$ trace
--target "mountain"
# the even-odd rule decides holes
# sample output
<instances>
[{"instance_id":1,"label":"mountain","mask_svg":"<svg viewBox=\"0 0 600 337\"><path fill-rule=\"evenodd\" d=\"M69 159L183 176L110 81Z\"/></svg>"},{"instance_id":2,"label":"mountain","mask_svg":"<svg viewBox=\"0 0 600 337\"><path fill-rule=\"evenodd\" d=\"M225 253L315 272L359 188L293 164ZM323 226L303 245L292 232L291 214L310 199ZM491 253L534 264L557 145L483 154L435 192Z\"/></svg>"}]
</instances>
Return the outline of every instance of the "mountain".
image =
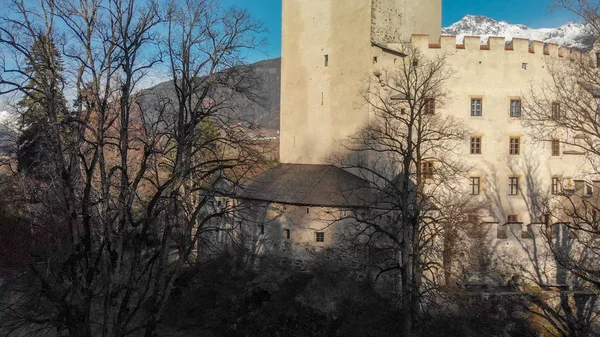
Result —
<instances>
[{"instance_id":1,"label":"mountain","mask_svg":"<svg viewBox=\"0 0 600 337\"><path fill-rule=\"evenodd\" d=\"M460 43L465 35L470 36L482 36L482 42L486 42L488 36L504 36L509 42L513 37L522 38L527 38L531 40L540 40L545 42L556 43L572 48L584 51L590 51L595 41L584 23L568 23L557 28L547 28L533 29L524 25L516 24L510 24L505 21L497 21L484 16L479 16L467 15L462 19L448 27L442 28L442 34L449 35L456 35Z\"/></svg>"},{"instance_id":2,"label":"mountain","mask_svg":"<svg viewBox=\"0 0 600 337\"><path fill-rule=\"evenodd\" d=\"M234 94L233 101L233 109L237 115L235 118L240 120L244 124L248 126L257 126L267 134L271 135L276 133L279 128L279 120L281 69L281 58L276 58L257 62L246 66L248 70L253 71L253 78L256 77L258 86L252 89L261 96L256 100L251 100L241 94ZM144 90L142 97L142 104L150 109L154 106L160 103L161 98L168 98L175 101L175 92L171 81L166 81L155 86ZM216 97L224 93L224 91L216 93ZM230 92L225 95L229 96Z\"/></svg>"}]
</instances>

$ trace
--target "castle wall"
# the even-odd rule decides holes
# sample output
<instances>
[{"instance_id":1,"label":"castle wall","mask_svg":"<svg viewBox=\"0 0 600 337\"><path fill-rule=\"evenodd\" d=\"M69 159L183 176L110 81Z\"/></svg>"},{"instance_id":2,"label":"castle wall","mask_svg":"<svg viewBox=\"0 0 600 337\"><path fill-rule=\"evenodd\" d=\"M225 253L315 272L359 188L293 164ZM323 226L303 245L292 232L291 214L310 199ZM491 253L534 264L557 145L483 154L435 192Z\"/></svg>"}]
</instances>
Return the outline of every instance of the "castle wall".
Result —
<instances>
[{"instance_id":1,"label":"castle wall","mask_svg":"<svg viewBox=\"0 0 600 337\"><path fill-rule=\"evenodd\" d=\"M244 236L253 239L244 243L254 253L259 255L266 254L277 254L295 259L305 260L313 258L326 248L339 247L352 242L357 232L357 222L351 217L344 217L345 211L341 209L328 207L315 207L263 202L256 202L250 207L240 207L239 222L244 223L241 227L244 232ZM323 242L317 240L317 233L322 233Z\"/></svg>"},{"instance_id":2,"label":"castle wall","mask_svg":"<svg viewBox=\"0 0 600 337\"><path fill-rule=\"evenodd\" d=\"M345 138L356 130L357 125L363 125L368 119L368 109L358 106L361 102L357 97L369 65L370 32L368 28L370 24L371 14L370 0L321 0L317 1L295 0L284 0L283 5L281 118L280 162L311 164L325 163L330 154L335 151L336 140Z\"/></svg>"},{"instance_id":3,"label":"castle wall","mask_svg":"<svg viewBox=\"0 0 600 337\"><path fill-rule=\"evenodd\" d=\"M372 40L378 43L384 44L410 40L412 34L417 33L429 34L432 41L437 41L441 33L442 23L441 0L426 0L414 1L392 0L372 0L372 21L371 26Z\"/></svg>"},{"instance_id":4,"label":"castle wall","mask_svg":"<svg viewBox=\"0 0 600 337\"><path fill-rule=\"evenodd\" d=\"M395 42L409 39L412 33L427 32L434 41L441 32L441 0L400 1L396 0L285 0L283 5L281 116L280 163L326 164L331 154L344 150L337 142L346 138L367 122L369 113L360 96L371 62L370 42L382 43Z\"/></svg>"},{"instance_id":5,"label":"castle wall","mask_svg":"<svg viewBox=\"0 0 600 337\"><path fill-rule=\"evenodd\" d=\"M523 108L521 114L525 115L525 99L533 93L540 94L540 87L553 81L548 70L550 65L557 62L566 66L581 54L553 45L544 46L541 42L530 43L525 39L514 39L511 45L505 46L504 38L490 38L487 45L480 46L480 37L466 37L463 45L457 45L454 37L442 37L439 43L431 44L427 36L413 36L412 43L417 46L429 57L445 55L454 76L448 81L449 100L437 110L441 114L449 114L461 119L472 135L482 136L482 154L470 154L470 139L465 139L460 149L460 156L471 168L468 176L481 177L482 194L478 198L484 198L492 207L493 216L499 221L504 222L509 214L518 215L518 220L527 224L540 220L531 218L532 204L541 202L543 197L550 197L551 177L556 176L574 179L590 179L585 174L586 159L584 155L564 155L564 144L560 156L552 156L551 143L536 141L524 123L524 117L510 117L510 99L521 99ZM511 137L521 137L521 154L509 155L509 142ZM519 176L520 194L509 195L508 176ZM471 98L482 98L482 116L471 116ZM469 185L465 177L464 185L467 189Z\"/></svg>"},{"instance_id":6,"label":"castle wall","mask_svg":"<svg viewBox=\"0 0 600 337\"><path fill-rule=\"evenodd\" d=\"M544 243L538 239L522 236L530 224L540 222L533 205L549 197L552 177L559 176L571 180L594 180L586 175L585 155L569 154L563 145L559 156L552 156L550 142L539 142L534 139L520 117L510 117L510 101L521 98L523 108L532 89L539 94L539 88L552 80L548 68L559 63L565 66L582 55L556 45L546 45L542 42L515 39L507 46L504 38L491 37L486 45L481 45L481 37L465 37L463 44L457 44L454 36L439 36L441 28L441 0L405 1L381 0L284 0L283 5L283 23L281 118L281 163L325 164L329 156L337 150L336 143L368 123L371 113L360 96L366 79L383 68L391 69L402 60L399 55L384 51L378 46L372 46L371 40L391 49L402 49L396 43L409 38L428 57L445 56L454 76L448 82L449 100L442 106L436 106L436 114L452 115L462 120L471 134L482 137L482 154L470 154L470 137L457 148L458 158L470 167L470 171L463 179L464 193L468 195L469 177L481 177L481 195L472 197L489 205L490 239L494 260L507 266L534 267L530 255ZM314 222L301 212L288 213L286 217L265 216L267 222L276 222L275 231L280 231L283 221L300 229L297 240L304 244L314 243ZM472 98L482 99L482 116L470 116ZM510 137L520 137L520 155L509 155ZM509 177L518 177L520 192L516 195L509 195ZM506 224L508 215L517 215L518 223ZM507 232L506 239L497 234L505 228ZM575 135L557 134L559 138ZM325 66L325 54L329 62Z\"/></svg>"}]
</instances>

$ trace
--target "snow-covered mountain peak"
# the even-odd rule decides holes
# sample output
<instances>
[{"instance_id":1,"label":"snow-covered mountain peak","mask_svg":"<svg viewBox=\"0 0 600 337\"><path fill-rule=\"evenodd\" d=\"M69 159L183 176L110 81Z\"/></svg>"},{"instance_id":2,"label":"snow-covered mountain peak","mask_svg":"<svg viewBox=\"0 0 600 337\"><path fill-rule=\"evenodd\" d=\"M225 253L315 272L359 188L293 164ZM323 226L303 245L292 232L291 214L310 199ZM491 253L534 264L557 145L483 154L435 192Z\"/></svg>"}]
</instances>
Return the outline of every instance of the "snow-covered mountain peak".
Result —
<instances>
[{"instance_id":1,"label":"snow-covered mountain peak","mask_svg":"<svg viewBox=\"0 0 600 337\"><path fill-rule=\"evenodd\" d=\"M483 16L467 15L462 19L448 27L442 29L442 33L446 35L456 35L458 43L461 43L465 35L470 36L482 36L482 43L486 43L489 36L504 36L508 42L514 38L526 38L532 40L540 40L546 42L557 43L568 47L588 51L593 47L594 40L585 25L581 23L568 23L557 28L547 28L533 29L521 24L511 24L505 21L497 21L488 17Z\"/></svg>"}]
</instances>

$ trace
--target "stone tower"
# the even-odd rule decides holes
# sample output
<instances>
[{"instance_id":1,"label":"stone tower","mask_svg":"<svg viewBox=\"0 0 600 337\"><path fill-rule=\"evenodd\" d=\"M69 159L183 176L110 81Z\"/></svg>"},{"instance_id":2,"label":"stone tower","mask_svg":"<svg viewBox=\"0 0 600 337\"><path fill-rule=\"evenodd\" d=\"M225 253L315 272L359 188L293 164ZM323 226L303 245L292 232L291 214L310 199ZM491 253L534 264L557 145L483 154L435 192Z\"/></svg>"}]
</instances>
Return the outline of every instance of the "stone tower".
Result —
<instances>
[{"instance_id":1,"label":"stone tower","mask_svg":"<svg viewBox=\"0 0 600 337\"><path fill-rule=\"evenodd\" d=\"M338 146L338 140L343 139L368 122L369 110L362 102L360 94L365 79L369 74L373 63L372 56L372 44L386 44L408 40L412 34L429 34L433 41L437 41L441 31L441 0L283 0L282 29L281 138L280 145L280 159L282 163L315 164L325 163L332 153L344 150Z\"/></svg>"}]
</instances>

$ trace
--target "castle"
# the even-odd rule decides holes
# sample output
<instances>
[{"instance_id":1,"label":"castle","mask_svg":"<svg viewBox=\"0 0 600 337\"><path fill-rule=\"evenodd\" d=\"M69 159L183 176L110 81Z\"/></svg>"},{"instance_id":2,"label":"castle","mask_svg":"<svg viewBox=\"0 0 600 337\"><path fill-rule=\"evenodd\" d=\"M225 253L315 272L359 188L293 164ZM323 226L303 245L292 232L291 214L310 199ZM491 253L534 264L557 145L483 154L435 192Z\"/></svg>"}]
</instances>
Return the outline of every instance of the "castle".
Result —
<instances>
[{"instance_id":1,"label":"castle","mask_svg":"<svg viewBox=\"0 0 600 337\"><path fill-rule=\"evenodd\" d=\"M480 216L479 225L485 228L499 264L505 261L526 269L533 251L539 246L541 220L532 208L533 199L558 193L559 186L592 194L600 185L586 170L585 154L563 144L566 136L573 143L574 134L559 134L556 139L545 142L534 140L523 123L523 102L530 89L550 80L549 62L568 62L581 54L556 45L516 38L507 44L503 37L492 37L483 45L479 36L468 36L458 45L455 36L441 36L442 0L283 0L280 165L248 185L247 200L251 200L253 217L261 224L255 233L261 237L259 251L269 246L301 247L325 247L336 244L336 233L343 232L349 222L343 216L345 208L362 209L360 193L368 193L369 182L332 164L328 159L340 149L338 143L369 123L373 116L370 106L361 103L360 92L365 84L364 79L393 66L403 58L400 44L408 40L428 58L444 54L452 76L448 82L449 97L443 106L435 107L435 114L455 116L468 126L470 134L457 149L457 156L472 168L459 182L461 193L488 205L488 211ZM342 191L353 191L349 196Z\"/></svg>"}]
</instances>

